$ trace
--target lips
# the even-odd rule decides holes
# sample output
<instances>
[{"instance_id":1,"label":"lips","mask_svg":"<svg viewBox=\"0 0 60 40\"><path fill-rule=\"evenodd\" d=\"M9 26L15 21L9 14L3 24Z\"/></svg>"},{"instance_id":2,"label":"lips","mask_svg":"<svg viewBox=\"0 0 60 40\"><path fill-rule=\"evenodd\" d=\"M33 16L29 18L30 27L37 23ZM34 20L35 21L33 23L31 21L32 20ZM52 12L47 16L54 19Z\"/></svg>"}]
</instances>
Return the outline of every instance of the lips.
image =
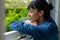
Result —
<instances>
[{"instance_id":1,"label":"lips","mask_svg":"<svg viewBox=\"0 0 60 40\"><path fill-rule=\"evenodd\" d=\"M34 18L29 18L32 19Z\"/></svg>"}]
</instances>

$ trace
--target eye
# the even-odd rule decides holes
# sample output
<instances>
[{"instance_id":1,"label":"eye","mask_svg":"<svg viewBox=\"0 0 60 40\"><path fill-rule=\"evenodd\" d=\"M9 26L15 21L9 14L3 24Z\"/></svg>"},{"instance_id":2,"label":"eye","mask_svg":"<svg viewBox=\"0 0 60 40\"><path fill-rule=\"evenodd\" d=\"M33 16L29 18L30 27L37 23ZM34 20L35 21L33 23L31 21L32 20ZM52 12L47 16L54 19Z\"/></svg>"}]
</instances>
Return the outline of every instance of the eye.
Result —
<instances>
[{"instance_id":1,"label":"eye","mask_svg":"<svg viewBox=\"0 0 60 40\"><path fill-rule=\"evenodd\" d=\"M29 11L32 13L33 13L33 11Z\"/></svg>"},{"instance_id":2,"label":"eye","mask_svg":"<svg viewBox=\"0 0 60 40\"><path fill-rule=\"evenodd\" d=\"M29 13L33 13L34 12L30 10Z\"/></svg>"}]
</instances>

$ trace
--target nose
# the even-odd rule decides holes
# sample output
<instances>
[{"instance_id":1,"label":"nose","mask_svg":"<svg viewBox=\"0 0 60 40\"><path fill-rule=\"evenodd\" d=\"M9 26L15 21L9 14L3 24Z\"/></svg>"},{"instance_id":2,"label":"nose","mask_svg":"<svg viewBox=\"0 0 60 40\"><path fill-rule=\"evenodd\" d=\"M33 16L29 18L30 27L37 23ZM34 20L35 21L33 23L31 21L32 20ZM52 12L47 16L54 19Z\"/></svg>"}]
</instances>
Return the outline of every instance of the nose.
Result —
<instances>
[{"instance_id":1,"label":"nose","mask_svg":"<svg viewBox=\"0 0 60 40\"><path fill-rule=\"evenodd\" d=\"M29 18L31 15L29 12L28 14Z\"/></svg>"}]
</instances>

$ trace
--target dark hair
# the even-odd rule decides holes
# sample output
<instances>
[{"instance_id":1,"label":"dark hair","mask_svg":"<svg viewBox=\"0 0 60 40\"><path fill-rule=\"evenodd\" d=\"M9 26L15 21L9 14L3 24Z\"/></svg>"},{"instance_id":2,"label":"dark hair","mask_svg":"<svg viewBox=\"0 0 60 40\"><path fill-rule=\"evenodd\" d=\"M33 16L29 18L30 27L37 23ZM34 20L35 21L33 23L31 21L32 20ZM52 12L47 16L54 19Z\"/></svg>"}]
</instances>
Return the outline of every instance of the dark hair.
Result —
<instances>
[{"instance_id":1,"label":"dark hair","mask_svg":"<svg viewBox=\"0 0 60 40\"><path fill-rule=\"evenodd\" d=\"M54 9L53 8L52 4L50 3L49 5L46 0L35 0L31 1L31 2L28 6L28 11L31 7L33 9L37 9L38 11L43 10L44 10L44 18L46 19L50 17L50 10Z\"/></svg>"}]
</instances>

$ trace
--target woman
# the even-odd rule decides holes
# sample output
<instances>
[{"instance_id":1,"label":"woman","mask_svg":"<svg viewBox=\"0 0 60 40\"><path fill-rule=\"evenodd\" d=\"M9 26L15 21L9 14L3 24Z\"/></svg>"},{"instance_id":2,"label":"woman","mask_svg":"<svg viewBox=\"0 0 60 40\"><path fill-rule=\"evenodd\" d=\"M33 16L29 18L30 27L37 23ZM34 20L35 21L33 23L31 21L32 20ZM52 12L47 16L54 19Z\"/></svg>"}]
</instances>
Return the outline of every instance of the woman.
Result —
<instances>
[{"instance_id":1,"label":"woman","mask_svg":"<svg viewBox=\"0 0 60 40\"><path fill-rule=\"evenodd\" d=\"M58 40L58 28L56 24L52 18L50 16L50 12L53 8L52 4L48 4L45 0L34 0L33 2L32 0L28 7L29 13L28 14L30 18L29 20L19 21L15 22L10 25L12 30L17 30L15 31L21 32L25 34L30 35L35 39L33 40Z\"/></svg>"}]
</instances>

